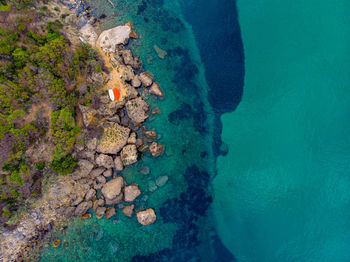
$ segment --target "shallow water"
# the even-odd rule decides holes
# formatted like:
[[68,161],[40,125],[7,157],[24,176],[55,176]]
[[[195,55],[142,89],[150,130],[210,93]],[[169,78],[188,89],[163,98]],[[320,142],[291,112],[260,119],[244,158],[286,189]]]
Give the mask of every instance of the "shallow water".
[[349,138],[350,96],[350,21],[349,16],[350,2],[345,0],[331,1],[309,1],[238,0],[239,17],[245,54],[246,75],[242,101],[234,112],[222,116],[223,129],[222,138],[229,148],[229,154],[218,159],[218,174],[214,181],[214,210],[219,234],[223,242],[236,257],[238,261],[258,262],[297,261],[350,261],[350,142]]

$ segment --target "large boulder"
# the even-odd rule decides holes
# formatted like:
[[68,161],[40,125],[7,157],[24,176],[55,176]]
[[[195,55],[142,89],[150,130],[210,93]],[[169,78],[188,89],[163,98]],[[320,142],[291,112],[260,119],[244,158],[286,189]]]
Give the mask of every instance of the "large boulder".
[[90,176],[93,178],[95,178],[101,175],[106,169],[104,167],[100,167],[100,168],[95,169],[91,171]]
[[92,46],[94,47],[98,38],[98,36],[95,30],[91,24],[87,23],[79,30],[79,34],[82,39],[87,42]]
[[112,157],[108,155],[102,154],[100,154],[96,159],[95,161],[98,166],[101,166],[107,168],[107,169],[110,168],[114,167],[114,162]]
[[155,211],[151,208],[145,210],[137,212],[137,214],[136,214],[138,222],[143,225],[148,225],[153,224],[156,220],[156,215]]
[[80,159],[78,163],[78,168],[71,176],[72,179],[77,180],[78,180],[84,177],[87,177],[90,173],[94,166],[90,161],[84,159]]
[[136,88],[139,88],[141,85],[142,84],[139,76],[137,75],[135,75],[131,82],[131,85]]
[[137,98],[130,100],[126,103],[126,107],[127,113],[129,117],[134,123],[138,124],[144,122],[144,120],[148,118],[149,114],[148,115],[149,110],[149,106],[141,97],[137,97]]
[[164,153],[165,147],[162,145],[156,142],[153,142],[149,147],[149,151],[150,151],[153,157],[157,157]]
[[123,207],[122,211],[126,216],[131,217],[132,217],[134,208],[135,206],[133,203],[132,205],[128,205],[124,207]]
[[124,168],[124,166],[120,156],[117,156],[114,161],[116,171],[119,172],[123,170]]
[[141,193],[141,192],[137,184],[131,184],[133,185],[126,186],[124,189],[124,197],[125,201],[130,202],[134,201]]
[[144,72],[140,74],[140,79],[142,83],[145,87],[151,86],[151,85],[153,82],[154,77],[153,76],[151,73],[148,72]]
[[103,194],[105,198],[110,199],[110,200],[116,198],[121,192],[125,184],[123,177],[119,176],[111,180],[104,185],[102,189],[102,194]]
[[111,52],[115,52],[116,48],[117,45],[122,44],[126,45],[128,43],[131,31],[131,27],[128,25],[124,25],[122,26],[118,26],[108,30],[103,31],[98,38],[97,42],[99,46],[100,47],[105,51]]
[[85,200],[88,201],[95,199],[96,195],[96,190],[95,190],[91,188],[86,194],[85,196]]
[[138,154],[136,145],[133,144],[125,146],[123,149],[122,149],[120,157],[121,157],[122,164],[125,166],[130,165],[137,162]]
[[74,215],[77,216],[81,216],[85,214],[92,206],[92,201],[86,201],[88,202],[83,202],[79,204],[75,210]]
[[116,123],[109,122],[104,128],[104,131],[102,136],[98,143],[97,150],[98,152],[108,154],[117,154],[126,144],[129,137],[130,131],[130,129],[126,127],[121,126]]
[[98,112],[94,109],[93,108],[81,105],[79,105],[79,108],[83,118],[83,122],[85,127],[88,127],[94,120],[97,113]]
[[158,82],[154,82],[149,89],[149,93],[155,95],[159,97],[164,97],[164,94],[160,87],[159,83]]

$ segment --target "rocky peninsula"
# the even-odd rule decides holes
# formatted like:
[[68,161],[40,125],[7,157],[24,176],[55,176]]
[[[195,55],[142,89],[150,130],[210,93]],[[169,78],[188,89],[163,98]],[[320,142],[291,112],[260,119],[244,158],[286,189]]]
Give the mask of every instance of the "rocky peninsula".
[[[149,117],[151,109],[145,100],[151,94],[163,99],[164,94],[151,72],[143,72],[142,67],[142,62],[126,47],[131,38],[137,38],[137,34],[133,29],[131,23],[114,27],[99,34],[94,24],[96,21],[90,17],[82,25],[81,20],[88,17],[87,11],[80,12],[75,20],[70,21],[66,36],[74,44],[80,41],[97,49],[103,61],[105,69],[100,72],[95,72],[90,76],[91,80],[99,83],[103,87],[94,91],[92,102],[88,105],[84,104],[76,104],[77,122],[80,128],[80,133],[72,153],[77,158],[77,167],[72,173],[60,177],[50,186],[48,191],[33,204],[30,212],[21,217],[15,229],[1,232],[0,245],[0,261],[12,261],[25,259],[27,253],[46,232],[66,221],[68,217],[78,216],[82,219],[87,219],[91,217],[90,209],[100,218],[104,216],[108,219],[114,216],[118,211],[118,204],[125,216],[134,217],[142,226],[150,225],[156,221],[156,213],[152,207],[141,210],[132,202],[142,194],[137,184],[128,185],[123,177],[122,172],[124,168],[135,163],[140,159],[140,155],[148,151],[152,157],[157,157],[164,153],[165,147],[157,142],[157,133],[153,130],[147,130],[143,124]],[[67,11],[73,4],[69,1],[50,2],[50,9],[60,8]],[[117,88],[121,95],[117,101],[111,101],[107,91],[112,88]],[[159,181],[159,184],[166,183],[167,176],[164,181]],[[152,110],[155,115],[160,110]],[[78,91],[84,93],[86,89]],[[57,246],[58,242],[52,244]]]

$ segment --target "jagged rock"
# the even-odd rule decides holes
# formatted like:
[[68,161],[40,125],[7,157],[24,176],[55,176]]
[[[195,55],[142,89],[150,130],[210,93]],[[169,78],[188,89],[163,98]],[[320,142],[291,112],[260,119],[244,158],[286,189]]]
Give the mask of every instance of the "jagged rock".
[[151,86],[153,82],[154,77],[153,76],[150,72],[144,72],[140,74],[140,79],[142,83],[145,87]]
[[148,225],[153,224],[156,220],[156,215],[155,211],[151,208],[145,210],[137,212],[137,219],[140,224],[144,225]]
[[132,81],[132,80],[135,76],[134,72],[131,66],[119,65],[119,70],[123,72],[122,79],[126,81]]
[[100,168],[95,169],[91,171],[90,176],[94,178],[100,176],[106,169],[104,167],[100,167]]
[[153,46],[153,47],[156,52],[158,57],[162,59],[164,59],[167,54],[168,53],[164,50],[160,48],[156,45]]
[[128,100],[136,98],[138,96],[138,92],[137,91],[133,86],[126,84],[124,86],[126,90],[126,100]]
[[86,150],[79,152],[78,154],[78,158],[83,159],[90,160],[88,161],[94,162],[95,158],[95,152],[93,151],[84,151]]
[[124,166],[129,165],[130,165],[137,162],[138,155],[136,145],[128,145],[124,147],[121,152],[121,160]]
[[131,217],[132,217],[134,208],[136,206],[133,204],[131,205],[130,205],[123,207],[122,211],[126,216]]
[[112,169],[109,169],[104,172],[103,173],[104,177],[111,177],[112,175]]
[[102,166],[108,169],[109,168],[115,167],[114,166],[113,158],[110,156],[104,154],[100,154],[99,157],[98,155],[95,161],[97,165]]
[[76,206],[80,204],[84,199],[82,196],[78,196],[71,204],[71,206]]
[[134,201],[141,193],[141,191],[139,189],[137,184],[131,184],[133,185],[126,186],[124,189],[124,197],[125,201],[130,202]]
[[103,176],[98,176],[96,179],[96,181],[100,184],[105,184],[106,182],[106,178]]
[[107,199],[106,197],[106,205],[111,205],[120,204],[118,203],[122,202],[124,196],[122,192],[121,194],[120,194],[116,197],[112,199]]
[[80,105],[79,106],[79,107],[81,114],[82,112],[83,120],[85,127],[88,127],[93,121],[97,113],[98,112],[94,109],[86,106]]
[[115,215],[116,213],[116,209],[113,207],[109,207],[111,208],[107,208],[107,210],[105,214],[107,219],[109,219]]
[[130,144],[136,144],[136,139],[137,141],[136,135],[135,131],[134,133],[133,131],[128,139],[127,143]]
[[124,166],[120,156],[117,156],[114,161],[116,171],[119,172],[123,170],[124,168]]
[[93,209],[96,213],[97,208],[103,206],[105,202],[103,199],[99,199],[95,201],[94,200]]
[[140,171],[142,174],[147,175],[150,173],[150,168],[147,166],[145,166],[141,168]]
[[121,126],[115,123],[108,123],[105,128],[104,126],[104,131],[102,136],[98,144],[97,149],[98,152],[108,154],[117,154],[126,144],[129,137],[130,131],[130,129],[126,127]]
[[165,185],[166,184],[168,180],[168,176],[162,176],[158,178],[157,177],[156,182],[157,186],[161,187]]
[[79,34],[82,39],[87,42],[92,46],[94,47],[98,38],[98,36],[95,30],[91,24],[87,23],[79,30]]
[[132,52],[128,49],[123,49],[125,50],[120,50],[119,52],[123,58],[124,64],[129,65],[132,67],[137,69],[141,68],[142,63],[139,60],[139,59],[133,57]]
[[81,216],[85,214],[92,206],[92,202],[90,201],[86,201],[88,202],[83,202],[79,204],[75,210],[74,215],[77,216]]
[[144,133],[146,137],[153,139],[157,138],[157,133],[155,131],[151,130],[147,131],[144,132]]
[[153,157],[157,157],[164,153],[165,147],[162,145],[156,142],[153,142],[149,147],[149,151],[150,151]]
[[122,44],[126,45],[128,43],[131,31],[131,27],[129,25],[126,25],[122,26],[118,26],[114,28],[107,30],[103,31],[98,38],[97,43],[102,49],[103,50],[105,50],[109,52],[115,52],[116,48],[117,45]]
[[86,193],[85,197],[85,201],[89,201],[95,199],[96,195],[96,190],[92,189],[91,189]]
[[95,151],[97,146],[97,138],[91,138],[93,139],[88,139],[85,143],[86,146],[89,151]]
[[96,211],[95,212],[97,217],[100,218],[104,215],[107,209],[106,207],[97,207]]
[[149,105],[140,97],[128,101],[126,104],[126,107],[127,113],[130,119],[134,122],[138,124],[143,122],[146,118],[148,118]]
[[154,82],[149,89],[149,93],[150,93],[159,97],[164,97],[164,94],[160,87],[159,83],[158,82]]
[[78,163],[78,168],[72,175],[71,173],[71,178],[74,180],[78,180],[89,175],[94,166],[92,163],[87,160],[83,159],[80,159]]
[[139,88],[141,85],[142,84],[140,79],[138,75],[135,75],[131,82],[131,85],[136,88]]
[[125,184],[123,177],[119,176],[111,180],[104,185],[102,189],[102,193],[106,199],[111,199],[109,200],[116,198],[121,192],[121,191]]

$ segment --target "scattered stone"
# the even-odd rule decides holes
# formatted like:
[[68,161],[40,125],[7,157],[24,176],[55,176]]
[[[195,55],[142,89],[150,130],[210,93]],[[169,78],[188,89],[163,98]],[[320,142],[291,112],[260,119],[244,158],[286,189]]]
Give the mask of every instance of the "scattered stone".
[[100,184],[105,184],[106,182],[106,178],[103,176],[98,176],[96,179],[96,181]]
[[90,190],[86,193],[85,197],[85,201],[89,201],[95,199],[96,195],[96,190],[92,189],[88,189]]
[[126,186],[124,189],[124,197],[125,201],[130,202],[134,201],[141,193],[141,191],[139,189],[137,184],[131,184],[133,185]]
[[92,206],[92,202],[90,201],[86,201],[88,202],[83,202],[79,204],[75,210],[74,215],[77,216],[81,216],[85,214]]
[[149,150],[151,153],[153,157],[157,157],[163,154],[165,149],[166,148],[162,145],[156,142],[154,142],[150,145]]
[[106,214],[106,218],[109,219],[115,215],[116,213],[116,209],[113,207],[109,207],[111,208],[107,208]]
[[149,105],[140,97],[128,101],[126,104],[126,107],[127,113],[129,117],[133,122],[138,123],[138,124],[143,122],[144,120],[148,118]]
[[134,208],[136,206],[133,204],[131,205],[130,205],[123,207],[122,211],[126,216],[131,217],[132,217]]
[[162,176],[158,178],[157,177],[156,182],[157,186],[161,187],[165,185],[166,184],[168,180],[168,176]]
[[104,154],[100,154],[96,159],[95,161],[97,165],[102,166],[108,169],[109,168],[115,167],[114,166],[114,162],[112,157]]
[[136,135],[135,131],[134,133],[133,131],[128,139],[127,143],[130,144],[136,144],[136,139],[137,141]]
[[100,168],[95,169],[91,171],[90,176],[93,178],[100,176],[106,169],[104,167],[100,167]]
[[150,168],[147,166],[145,166],[141,168],[140,171],[142,174],[147,175],[150,173]]
[[142,83],[145,87],[148,87],[152,85],[154,77],[153,76],[150,72],[144,72],[140,74],[140,79]]
[[156,52],[158,57],[162,59],[164,59],[167,54],[168,53],[164,50],[160,48],[156,45],[153,46],[153,47]]
[[123,166],[130,165],[137,162],[138,155],[136,145],[128,145],[124,147],[121,152],[121,159]]
[[155,131],[151,130],[147,131],[144,132],[144,133],[146,137],[153,139],[157,138],[157,133]]
[[155,211],[151,208],[145,210],[137,212],[137,219],[140,224],[144,225],[148,225],[153,224],[156,220],[156,216]]
[[122,160],[120,156],[117,156],[114,161],[116,171],[119,172],[123,170],[124,168],[124,166]]
[[88,150],[91,151],[95,151],[97,146],[97,138],[94,138],[90,139],[85,143]]
[[98,144],[97,149],[98,152],[108,154],[117,154],[126,144],[129,137],[130,131],[130,129],[126,127],[121,126],[115,123],[110,122],[104,129],[104,131],[101,139]]
[[119,194],[120,196],[121,191],[125,184],[123,177],[119,176],[111,180],[104,185],[102,189],[102,193],[106,199],[111,199],[109,200],[116,198]]
[[109,169],[104,172],[103,173],[104,177],[111,177],[112,175],[112,169]]
[[98,207],[95,212],[96,212],[96,216],[99,218],[101,218],[105,213],[107,209],[106,207]]
[[163,92],[160,87],[160,86],[158,82],[154,82],[151,86],[149,90],[149,93],[163,98],[165,96]]

